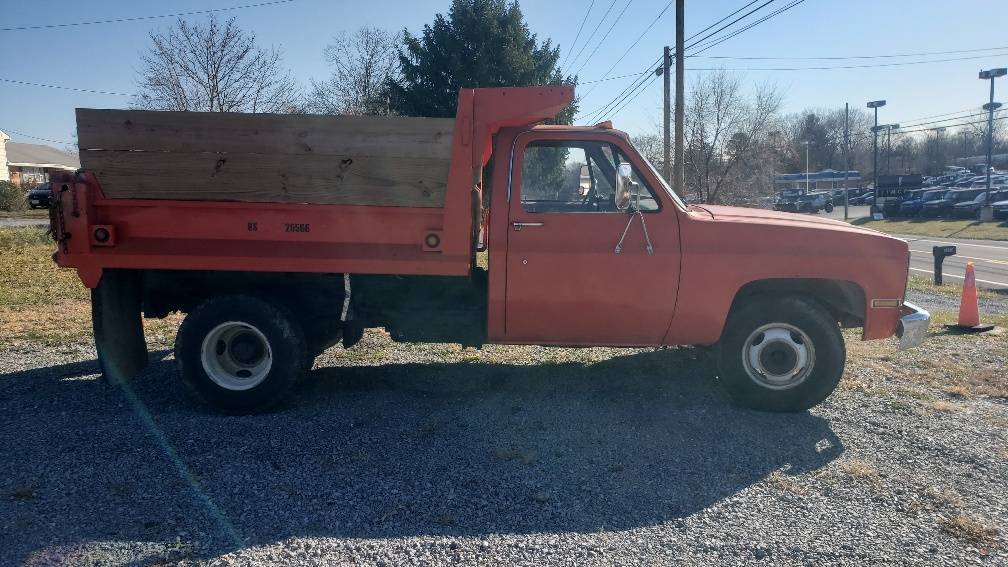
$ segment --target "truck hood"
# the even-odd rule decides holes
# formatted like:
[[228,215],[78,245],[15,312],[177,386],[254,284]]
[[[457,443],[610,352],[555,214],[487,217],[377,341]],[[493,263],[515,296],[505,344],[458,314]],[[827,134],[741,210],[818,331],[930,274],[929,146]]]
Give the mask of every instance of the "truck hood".
[[856,226],[846,222],[812,215],[791,213],[762,209],[713,205],[707,205],[697,206],[693,208],[705,211],[717,222],[731,222],[792,227],[811,228],[868,235],[890,237],[884,233],[874,230]]

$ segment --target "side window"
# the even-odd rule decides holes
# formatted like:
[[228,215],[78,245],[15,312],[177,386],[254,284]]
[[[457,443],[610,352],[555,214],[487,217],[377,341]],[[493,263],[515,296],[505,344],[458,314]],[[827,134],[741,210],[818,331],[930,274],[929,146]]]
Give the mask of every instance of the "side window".
[[584,148],[555,143],[533,143],[526,147],[522,168],[521,198],[523,209],[527,212],[575,212],[580,210],[590,192],[593,185],[593,172]]
[[[579,142],[542,141],[530,143],[525,149],[522,168],[521,199],[523,210],[534,213],[572,213],[619,212],[614,203],[616,168],[621,161],[627,161],[616,148],[606,143],[596,142]],[[648,186],[644,184],[635,168],[633,179],[641,188],[640,208],[643,212],[660,210],[659,203]]]

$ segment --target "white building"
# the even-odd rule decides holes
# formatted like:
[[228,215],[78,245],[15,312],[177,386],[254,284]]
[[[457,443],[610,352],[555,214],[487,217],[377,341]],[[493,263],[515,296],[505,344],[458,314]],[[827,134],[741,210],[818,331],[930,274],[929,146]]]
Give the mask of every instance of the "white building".
[[74,171],[80,168],[79,159],[75,156],[47,145],[11,142],[9,137],[0,130],[0,181],[9,181],[24,188],[28,188],[49,181],[49,175],[54,172],[65,171]]

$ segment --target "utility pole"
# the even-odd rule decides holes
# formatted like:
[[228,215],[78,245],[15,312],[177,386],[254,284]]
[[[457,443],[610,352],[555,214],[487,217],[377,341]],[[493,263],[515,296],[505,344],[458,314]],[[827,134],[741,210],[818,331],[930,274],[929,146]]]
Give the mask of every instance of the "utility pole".
[[685,0],[676,0],[676,86],[675,109],[675,149],[673,177],[673,188],[681,198],[685,194],[684,181],[684,39]]
[[891,174],[891,133],[892,129],[891,125],[887,125],[886,130],[887,133],[886,138],[886,173],[887,175]]
[[844,221],[848,220],[849,208],[849,174],[851,165],[850,162],[850,149],[849,126],[849,103],[845,103],[845,116],[844,139],[845,163],[844,190]]
[[994,79],[1001,76],[1008,74],[1008,68],[997,68],[980,72],[978,77],[982,80],[990,80],[990,96],[989,103],[984,105],[983,109],[988,110],[987,149],[987,158],[985,166],[986,170],[986,187],[985,202],[984,206],[981,210],[980,221],[987,221],[993,220],[993,211],[991,205],[991,185],[993,117],[994,111],[1002,105],[994,102]]
[[[869,101],[866,107],[874,109],[874,125],[872,129],[873,135],[873,188],[874,198],[877,203],[878,197],[877,177],[878,161],[878,108],[886,104],[885,100]],[[873,209],[877,210],[877,204],[874,203]]]
[[670,86],[671,79],[670,74],[670,48],[666,45],[663,50],[662,70],[663,74],[664,92],[663,119],[663,174],[665,179],[670,185],[674,183],[672,176],[672,168],[670,134],[671,101]]

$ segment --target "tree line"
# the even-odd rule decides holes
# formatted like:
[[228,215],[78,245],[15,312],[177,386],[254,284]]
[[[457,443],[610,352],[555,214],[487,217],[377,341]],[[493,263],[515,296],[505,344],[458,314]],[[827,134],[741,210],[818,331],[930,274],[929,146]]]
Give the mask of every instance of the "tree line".
[[[561,72],[559,46],[531,32],[516,0],[453,0],[447,14],[439,14],[416,35],[404,30],[396,32],[368,26],[335,36],[322,53],[331,70],[328,76],[302,86],[286,66],[279,49],[259,47],[254,34],[241,29],[234,17],[223,22],[212,16],[203,24],[179,20],[169,29],[150,32],[150,46],[142,56],[133,107],[141,109],[225,112],[253,112],[454,117],[459,88],[562,84],[577,84],[578,78]],[[872,174],[872,116],[859,103],[851,106],[849,151],[845,151],[844,108],[810,109],[791,114],[782,113],[783,93],[772,84],[747,85],[742,77],[723,70],[697,74],[686,92],[686,197],[698,202],[757,205],[773,193],[773,175],[784,172],[855,169],[867,180]],[[937,173],[960,157],[984,154],[986,122],[942,130],[880,133],[879,173]],[[634,137],[634,144],[662,171],[661,137],[657,131]],[[998,120],[995,124],[995,153],[1008,153],[1008,141]],[[571,124],[577,112],[577,100],[556,119],[559,124]]]

